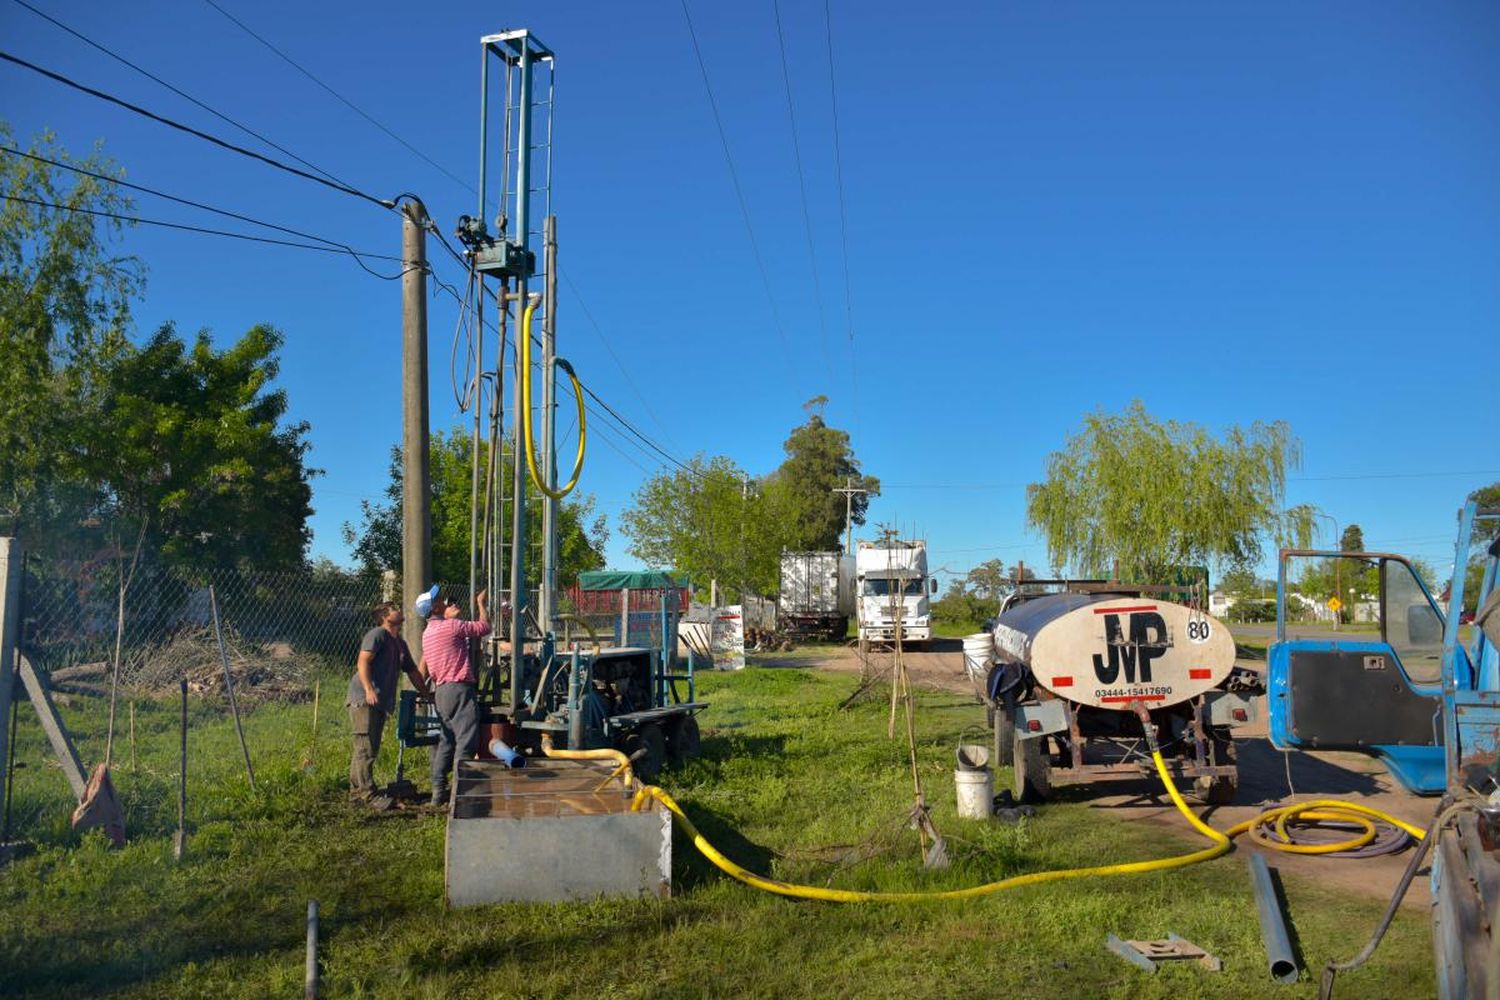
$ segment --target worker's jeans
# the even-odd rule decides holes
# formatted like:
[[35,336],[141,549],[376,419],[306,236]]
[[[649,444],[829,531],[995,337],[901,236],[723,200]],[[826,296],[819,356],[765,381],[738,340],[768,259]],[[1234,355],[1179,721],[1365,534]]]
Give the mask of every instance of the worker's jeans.
[[353,744],[350,767],[350,789],[352,798],[366,798],[374,793],[373,764],[378,754],[387,714],[378,707],[361,704],[349,706]]
[[475,751],[478,734],[478,710],[475,685],[471,683],[448,683],[436,685],[434,699],[439,718],[440,740],[431,755],[432,799],[434,803],[446,803],[448,799],[448,775],[454,764],[455,752],[461,760],[471,757]]

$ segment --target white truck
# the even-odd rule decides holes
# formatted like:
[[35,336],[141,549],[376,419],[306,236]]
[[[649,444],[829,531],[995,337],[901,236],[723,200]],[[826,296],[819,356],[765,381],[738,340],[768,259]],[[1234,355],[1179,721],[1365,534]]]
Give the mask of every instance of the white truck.
[[898,629],[903,644],[926,642],[932,638],[929,596],[937,591],[937,580],[928,576],[925,541],[886,539],[877,542],[859,541],[856,555],[856,575],[858,590],[858,620],[859,638],[864,641],[890,642],[896,640]]
[[797,552],[782,552],[780,563],[780,582],[777,605],[778,628],[792,635],[842,640],[847,633],[849,619],[855,610],[854,560],[838,551],[819,551]]

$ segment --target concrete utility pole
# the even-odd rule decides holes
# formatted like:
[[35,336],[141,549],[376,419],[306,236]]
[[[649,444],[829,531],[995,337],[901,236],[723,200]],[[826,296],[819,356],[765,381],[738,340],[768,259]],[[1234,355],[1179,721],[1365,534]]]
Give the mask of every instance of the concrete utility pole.
[[846,477],[846,486],[842,488],[835,488],[832,492],[844,494],[846,498],[846,555],[854,555],[853,544],[852,499],[855,494],[865,495],[869,492],[865,489],[852,487],[852,477]]
[[11,537],[0,537],[0,781],[8,772],[9,725],[15,686],[14,666],[19,636],[23,554],[19,539]]
[[422,622],[417,620],[412,608],[417,594],[432,583],[430,494],[429,427],[425,227],[430,223],[424,205],[413,197],[402,207],[403,233],[403,449],[402,610],[413,619],[404,633],[414,658],[420,662]]

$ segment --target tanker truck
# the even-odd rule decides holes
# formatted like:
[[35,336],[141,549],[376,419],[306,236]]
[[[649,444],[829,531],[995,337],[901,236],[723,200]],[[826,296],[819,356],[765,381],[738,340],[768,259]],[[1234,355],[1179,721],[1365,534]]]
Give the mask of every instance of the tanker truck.
[[995,664],[988,672],[986,694],[994,727],[996,758],[1013,766],[1016,796],[1028,802],[1043,799],[1058,785],[1148,778],[1154,773],[1144,729],[1151,725],[1175,778],[1191,780],[1195,796],[1210,804],[1231,802],[1238,784],[1233,731],[1257,721],[1265,690],[1260,674],[1234,666],[1236,647],[1228,628],[1195,605],[1178,604],[1152,595],[1181,592],[1181,587],[1124,587],[1114,583],[1078,584],[1072,591],[1035,597],[1002,613],[992,628]]
[[856,555],[856,580],[858,592],[858,634],[861,641],[894,642],[899,634],[902,644],[923,643],[931,639],[929,595],[936,592],[938,581],[928,576],[926,548],[924,540],[899,540],[887,537],[877,542],[859,541]]

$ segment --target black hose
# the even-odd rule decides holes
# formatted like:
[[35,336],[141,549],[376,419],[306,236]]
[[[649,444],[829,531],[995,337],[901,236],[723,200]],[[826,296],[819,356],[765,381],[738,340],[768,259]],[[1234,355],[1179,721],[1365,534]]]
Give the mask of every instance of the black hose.
[[1454,815],[1472,807],[1466,802],[1448,804],[1440,809],[1411,858],[1398,884],[1382,919],[1369,941],[1356,956],[1343,962],[1329,961],[1324,969],[1318,996],[1319,1000],[1331,1000],[1335,977],[1338,972],[1352,970],[1361,966],[1371,957],[1392,923],[1401,903],[1424,859],[1433,846],[1441,830]]

